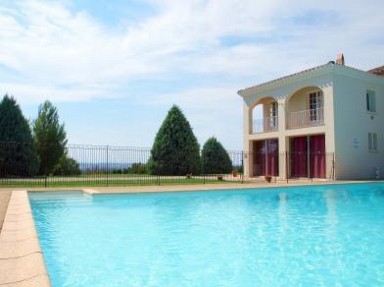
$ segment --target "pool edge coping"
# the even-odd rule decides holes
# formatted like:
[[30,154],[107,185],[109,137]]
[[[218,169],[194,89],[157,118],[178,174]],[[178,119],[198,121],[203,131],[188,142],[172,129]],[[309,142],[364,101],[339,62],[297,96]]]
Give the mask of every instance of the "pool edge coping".
[[40,246],[36,228],[28,196],[28,190],[13,190],[5,216],[3,226],[0,235],[0,286],[15,287],[19,286],[40,287],[49,287],[51,286],[49,277]]

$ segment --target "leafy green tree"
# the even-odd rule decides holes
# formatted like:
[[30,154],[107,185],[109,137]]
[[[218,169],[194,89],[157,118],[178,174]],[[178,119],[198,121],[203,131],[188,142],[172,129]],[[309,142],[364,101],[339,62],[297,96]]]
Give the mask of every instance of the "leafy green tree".
[[38,170],[39,162],[28,121],[25,119],[19,106],[14,98],[7,95],[5,95],[0,103],[0,176],[31,176],[36,174]]
[[151,152],[151,157],[149,161],[149,170],[151,174],[162,175],[176,175],[199,174],[201,169],[200,158],[199,145],[197,140],[188,121],[183,114],[179,107],[173,106],[169,111],[156,136]]
[[37,119],[33,122],[33,133],[40,161],[40,173],[46,175],[52,173],[53,169],[63,155],[64,153],[67,142],[66,137],[66,133],[64,128],[64,124],[60,124],[58,112],[57,108],[49,101],[46,101],[39,106],[38,115]]
[[58,162],[53,169],[53,174],[56,175],[68,176],[75,175],[80,175],[81,173],[80,167],[78,162],[72,158],[70,158],[65,152],[60,158]]
[[229,155],[222,145],[215,137],[210,137],[206,142],[203,147],[202,152],[202,156],[203,172],[206,174],[221,174],[230,173],[232,170],[232,163]]
[[127,169],[127,173],[130,174],[147,174],[147,166],[146,164],[138,163],[133,163],[132,166]]

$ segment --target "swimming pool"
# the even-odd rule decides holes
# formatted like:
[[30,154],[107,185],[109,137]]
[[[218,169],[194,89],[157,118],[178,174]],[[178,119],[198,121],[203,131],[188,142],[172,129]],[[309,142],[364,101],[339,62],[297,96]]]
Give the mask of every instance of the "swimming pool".
[[256,286],[384,286],[384,183],[368,184],[331,185],[201,192],[189,192],[146,194],[98,195],[92,196],[81,193],[30,193],[30,200],[46,264],[53,286],[94,286]]

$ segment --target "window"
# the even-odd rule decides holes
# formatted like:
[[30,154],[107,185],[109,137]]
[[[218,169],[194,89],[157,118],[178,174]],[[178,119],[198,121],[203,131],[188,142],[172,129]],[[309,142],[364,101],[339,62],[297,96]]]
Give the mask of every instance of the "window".
[[321,91],[317,91],[309,94],[309,102],[310,116],[310,120],[313,121],[318,121],[323,119],[323,110],[322,112],[323,104],[323,95]]
[[377,141],[377,134],[375,133],[368,133],[368,150],[371,151],[376,151],[378,150]]
[[376,112],[376,105],[375,96],[375,92],[371,90],[367,90],[366,95],[366,99],[367,111],[372,112]]
[[277,109],[277,102],[271,102],[269,108],[270,124],[270,128],[276,128],[277,126],[277,116],[278,118]]

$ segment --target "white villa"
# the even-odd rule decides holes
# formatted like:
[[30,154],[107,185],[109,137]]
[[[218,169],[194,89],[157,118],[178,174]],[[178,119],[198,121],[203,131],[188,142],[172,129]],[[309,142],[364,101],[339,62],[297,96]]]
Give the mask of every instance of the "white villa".
[[238,94],[244,99],[244,173],[247,178],[268,175],[275,176],[281,179],[290,178],[322,178],[351,179],[378,178],[384,176],[384,66],[366,72],[344,65],[344,55],[339,54],[335,61],[271,81],[240,90]]

